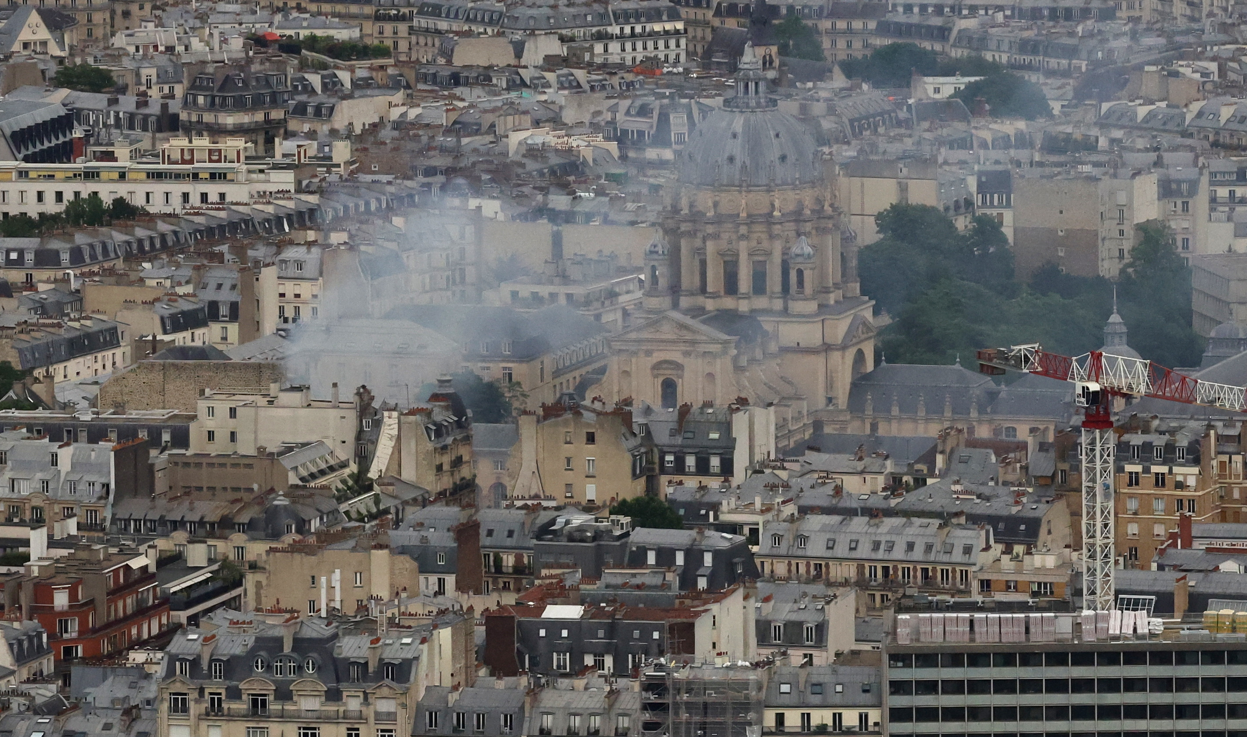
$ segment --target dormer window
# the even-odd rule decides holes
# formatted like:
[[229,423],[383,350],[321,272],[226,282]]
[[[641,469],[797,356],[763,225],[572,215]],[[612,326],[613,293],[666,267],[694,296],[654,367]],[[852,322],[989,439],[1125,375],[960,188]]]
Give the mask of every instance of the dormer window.
[[264,672],[267,665],[266,660],[262,657],[256,657],[253,662],[253,669],[257,672]]

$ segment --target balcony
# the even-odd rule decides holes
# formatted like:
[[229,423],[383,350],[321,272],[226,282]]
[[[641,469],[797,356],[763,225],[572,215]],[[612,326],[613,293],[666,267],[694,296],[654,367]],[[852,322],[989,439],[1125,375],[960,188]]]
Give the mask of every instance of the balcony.
[[[339,706],[322,704],[319,709],[302,709],[298,703],[271,703],[265,708],[256,708],[244,703],[226,704],[219,707],[204,706],[202,715],[220,719],[250,719],[260,717],[268,719],[283,719],[313,721],[335,721],[358,722],[367,720],[365,712],[359,709],[349,709]],[[374,717],[377,722],[397,722],[397,715],[393,712],[375,712]]]
[[397,722],[397,712],[384,712],[378,711],[374,713],[374,722]]

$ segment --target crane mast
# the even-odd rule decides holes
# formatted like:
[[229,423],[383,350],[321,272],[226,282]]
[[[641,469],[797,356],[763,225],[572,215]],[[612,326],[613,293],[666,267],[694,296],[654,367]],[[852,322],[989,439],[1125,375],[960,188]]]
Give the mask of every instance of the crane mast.
[[1000,375],[1012,370],[1075,383],[1075,404],[1084,411],[1081,426],[1081,472],[1084,609],[1109,610],[1115,607],[1115,435],[1111,403],[1115,397],[1127,398],[1149,396],[1171,401],[1217,407],[1242,413],[1247,407],[1247,390],[1241,387],[1197,380],[1146,360],[1096,351],[1073,357],[1046,352],[1037,344],[982,350],[977,355],[981,374]]

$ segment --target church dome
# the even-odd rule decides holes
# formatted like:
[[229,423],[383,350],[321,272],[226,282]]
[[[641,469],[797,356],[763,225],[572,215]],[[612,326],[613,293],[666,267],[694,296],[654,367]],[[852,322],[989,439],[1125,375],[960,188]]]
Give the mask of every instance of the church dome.
[[766,81],[751,44],[746,44],[736,78],[735,94],[724,102],[723,108],[711,114],[696,127],[682,153],[679,168],[679,179],[682,183],[704,187],[785,187],[807,185],[821,181],[823,175],[816,144],[805,125],[794,117],[779,111],[775,99],[766,94]]
[[802,235],[797,240],[791,250],[790,259],[795,262],[806,262],[813,261],[815,257],[815,253],[813,248],[808,242],[806,237]]
[[1233,340],[1247,340],[1247,327],[1230,322],[1219,324],[1209,335],[1210,340],[1214,339]]
[[669,247],[667,243],[661,235],[657,235],[647,247],[645,253],[646,258],[662,258],[667,256],[669,252]]

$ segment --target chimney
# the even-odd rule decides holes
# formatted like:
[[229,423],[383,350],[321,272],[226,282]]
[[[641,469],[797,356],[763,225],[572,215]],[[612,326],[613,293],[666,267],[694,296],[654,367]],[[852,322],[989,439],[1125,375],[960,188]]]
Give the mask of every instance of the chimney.
[[1192,515],[1188,513],[1179,515],[1178,534],[1177,544],[1178,549],[1190,549],[1192,546]]
[[298,613],[292,613],[282,624],[283,652],[292,652],[293,648],[293,641],[295,634],[298,630],[300,621]]
[[339,401],[339,385],[337,381],[332,383],[331,397],[332,403],[335,408],[340,406]]
[[1187,574],[1184,574],[1175,580],[1174,589],[1174,618],[1179,620],[1183,618],[1189,606],[1189,583]]
[[378,636],[371,639],[369,643],[367,652],[368,664],[368,673],[371,674],[375,673],[378,666],[381,653],[381,648],[382,638]]

